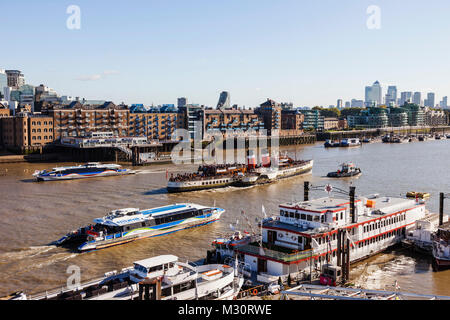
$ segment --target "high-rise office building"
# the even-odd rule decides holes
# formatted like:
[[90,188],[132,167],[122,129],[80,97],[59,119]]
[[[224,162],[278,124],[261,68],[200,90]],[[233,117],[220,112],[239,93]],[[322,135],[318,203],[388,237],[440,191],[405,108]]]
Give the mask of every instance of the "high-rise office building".
[[442,101],[440,103],[440,107],[443,108],[447,108],[448,106],[448,97],[446,96],[444,96]]
[[428,93],[427,96],[427,100],[426,98],[424,105],[425,103],[425,106],[431,107],[435,107],[435,93]]
[[24,85],[25,83],[25,79],[23,74],[18,70],[6,70],[8,86],[14,89],[18,89]]
[[351,103],[348,101],[346,101],[345,104],[345,108],[350,108],[351,107]]
[[377,81],[371,86],[367,86],[365,89],[365,102],[367,106],[371,106],[374,102],[377,106],[378,105],[382,104],[382,88],[379,82]]
[[364,107],[364,102],[365,101],[361,100],[352,99],[351,102],[351,107],[357,107],[361,108]]
[[182,98],[178,98],[177,101],[177,106],[178,108],[183,107],[187,105],[187,98],[185,97],[180,97]]
[[342,99],[338,99],[337,102],[337,107],[339,110],[343,108],[343,100]]
[[230,108],[230,95],[228,92],[224,91],[222,92],[221,92],[217,106],[218,110],[220,108]]
[[395,86],[389,86],[388,89],[387,93],[385,97],[385,104],[388,106],[392,104],[393,102],[394,106],[397,102],[397,87]]
[[415,92],[413,98],[412,102],[415,104],[420,105],[418,106],[422,105],[421,94],[421,92]]
[[4,99],[5,95],[5,88],[8,86],[7,75],[5,71],[6,70],[0,69],[0,96],[1,94],[0,100]]
[[413,101],[412,100],[413,93],[411,92],[401,92],[400,102],[399,105],[402,106],[406,103],[409,102]]

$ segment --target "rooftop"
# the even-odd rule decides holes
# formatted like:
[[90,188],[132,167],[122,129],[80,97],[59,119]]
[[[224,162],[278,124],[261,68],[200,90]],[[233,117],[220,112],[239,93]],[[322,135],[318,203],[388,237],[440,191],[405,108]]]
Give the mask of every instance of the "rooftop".
[[137,264],[142,266],[146,268],[150,268],[156,266],[169,263],[172,262],[176,262],[178,261],[178,257],[173,255],[162,255],[160,256],[154,257],[134,262],[134,264]]

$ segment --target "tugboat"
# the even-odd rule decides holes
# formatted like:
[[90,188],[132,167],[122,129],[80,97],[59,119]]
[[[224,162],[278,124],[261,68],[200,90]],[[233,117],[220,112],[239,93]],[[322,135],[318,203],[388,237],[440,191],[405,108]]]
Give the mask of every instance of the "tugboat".
[[349,139],[343,139],[340,144],[341,147],[357,147],[362,145],[362,144],[359,138],[353,138]]
[[327,177],[334,178],[344,178],[357,176],[361,174],[361,169],[356,167],[353,163],[345,163],[341,164],[341,169],[335,172],[332,172],[328,173]]

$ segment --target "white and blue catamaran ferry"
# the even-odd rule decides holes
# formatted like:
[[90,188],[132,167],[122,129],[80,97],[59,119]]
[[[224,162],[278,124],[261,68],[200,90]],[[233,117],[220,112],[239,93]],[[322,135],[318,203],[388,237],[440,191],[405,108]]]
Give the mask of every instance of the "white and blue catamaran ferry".
[[140,239],[165,235],[182,230],[206,225],[217,221],[226,210],[214,207],[208,207],[190,203],[186,204],[177,204],[144,210],[140,210],[136,208],[130,208],[111,211],[106,217],[95,219],[93,224],[71,232],[54,243],[57,245],[76,248],[80,251],[88,251],[101,249],[126,243]]
[[109,176],[125,175],[129,174],[133,174],[136,172],[133,170],[124,168],[120,165],[116,164],[102,164],[98,162],[91,162],[83,165],[62,167],[53,168],[53,169],[49,171],[45,170],[40,171],[38,170],[32,175],[39,181],[45,181],[66,180],[86,178]]

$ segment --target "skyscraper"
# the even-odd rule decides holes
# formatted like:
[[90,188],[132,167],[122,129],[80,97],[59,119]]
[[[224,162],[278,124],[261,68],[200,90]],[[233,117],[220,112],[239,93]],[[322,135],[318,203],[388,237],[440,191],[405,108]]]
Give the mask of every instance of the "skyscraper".
[[411,92],[401,92],[400,102],[399,105],[402,106],[407,102],[411,102],[412,100],[413,93]]
[[444,96],[442,101],[440,103],[440,107],[443,108],[447,108],[448,106],[448,97],[446,96]]
[[182,98],[178,98],[177,101],[177,106],[178,108],[183,107],[187,105],[187,98],[185,97],[180,97]]
[[382,104],[382,88],[379,82],[377,81],[371,86],[366,86],[365,91],[365,102],[367,106],[371,106],[374,102],[378,105]]
[[427,95],[427,99],[425,101],[425,106],[432,107],[436,106],[435,105],[435,93],[428,93]]
[[221,92],[217,106],[218,110],[220,108],[230,108],[230,95],[228,92],[224,91],[222,92]]
[[337,102],[337,107],[339,110],[343,108],[343,100],[342,99],[338,99]]
[[413,98],[413,103],[419,105],[423,104],[422,103],[421,96],[421,92],[415,92]]
[[25,83],[25,79],[23,74],[18,70],[6,70],[8,86],[14,89],[18,89],[24,85]]
[[388,107],[392,102],[395,106],[397,102],[397,87],[395,86],[389,86],[388,89],[388,91],[385,97],[385,103]]
[[7,79],[7,75],[5,71],[6,70],[0,69],[0,96],[1,94],[0,100],[5,98],[5,87],[9,86],[8,85]]

